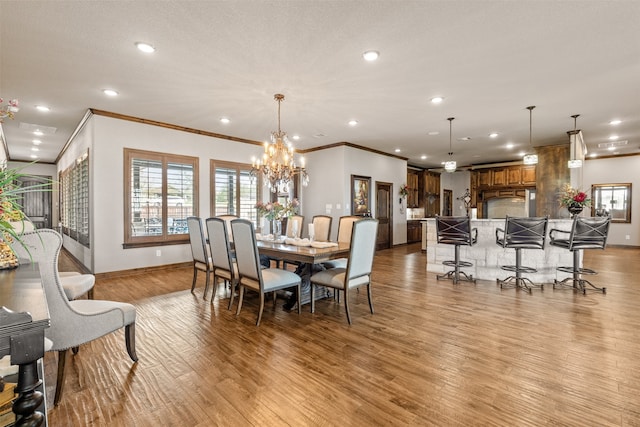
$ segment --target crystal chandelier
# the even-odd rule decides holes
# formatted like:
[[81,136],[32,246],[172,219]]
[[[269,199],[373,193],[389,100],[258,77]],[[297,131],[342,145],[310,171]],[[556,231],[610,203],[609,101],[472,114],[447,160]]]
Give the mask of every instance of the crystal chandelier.
[[272,192],[289,192],[291,182],[295,174],[300,174],[302,179],[302,185],[307,186],[309,181],[309,177],[304,166],[304,159],[301,157],[301,166],[297,167],[294,160],[294,149],[292,144],[288,140],[286,133],[281,131],[280,122],[280,109],[281,103],[284,99],[284,94],[275,94],[274,98],[278,103],[278,130],[271,133],[271,143],[265,143],[263,155],[261,159],[254,160],[252,164],[251,177],[254,178],[261,172],[266,184]]
[[455,119],[452,117],[446,119],[450,122],[449,148],[449,157],[451,160],[445,162],[444,167],[446,172],[455,172],[457,165],[456,161],[451,159],[453,155],[452,146],[452,121]]
[[[523,156],[523,163],[526,165],[534,165],[538,163],[538,158],[537,154],[527,154]],[[529,107],[525,107],[529,110],[530,114],[530,119],[529,140],[529,146],[532,150],[533,149],[532,142],[532,110],[536,107],[534,106],[527,106]]]

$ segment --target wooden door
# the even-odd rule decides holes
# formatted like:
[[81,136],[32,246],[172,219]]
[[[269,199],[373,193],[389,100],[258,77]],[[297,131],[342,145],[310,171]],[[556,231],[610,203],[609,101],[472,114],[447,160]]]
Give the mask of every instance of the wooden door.
[[376,250],[391,248],[393,239],[392,238],[392,226],[393,222],[392,203],[392,184],[384,182],[376,182],[376,204],[375,217],[379,222],[376,243]]
[[52,210],[51,187],[51,176],[31,176],[18,179],[22,187],[27,187],[37,185],[48,182],[50,184],[41,190],[22,193],[21,198],[19,202],[23,209],[24,214],[29,218],[36,228],[51,228],[51,214]]
[[443,207],[442,216],[452,216],[453,208],[453,195],[452,190],[444,189],[443,192]]

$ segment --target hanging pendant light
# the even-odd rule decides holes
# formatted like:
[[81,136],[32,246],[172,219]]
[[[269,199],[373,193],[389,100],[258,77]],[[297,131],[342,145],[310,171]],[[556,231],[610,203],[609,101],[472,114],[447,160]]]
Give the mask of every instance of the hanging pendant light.
[[573,148],[573,153],[572,158],[568,162],[568,168],[572,169],[575,168],[582,168],[582,160],[577,158],[577,148],[578,142],[577,133],[578,135],[577,126],[577,118],[581,115],[577,114],[571,116],[574,120],[574,130],[570,134],[574,135]]
[[[523,158],[523,163],[526,165],[534,165],[538,163],[538,158],[537,154],[533,153],[534,154],[526,154]],[[536,107],[534,106],[525,107],[529,110],[530,116],[529,141],[529,149],[533,152],[532,137],[532,110]]]
[[452,121],[456,118],[452,117],[446,119],[450,122],[449,148],[449,156],[450,160],[445,162],[444,166],[445,170],[445,171],[451,173],[456,171],[457,165],[456,161],[452,159],[453,154],[452,147]]

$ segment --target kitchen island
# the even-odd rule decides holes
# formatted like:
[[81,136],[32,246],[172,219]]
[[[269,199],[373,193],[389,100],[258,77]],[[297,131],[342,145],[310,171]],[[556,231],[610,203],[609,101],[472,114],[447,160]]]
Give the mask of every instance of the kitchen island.
[[[501,247],[496,244],[496,228],[505,229],[505,219],[471,219],[471,227],[478,229],[478,236],[477,243],[471,247],[461,245],[460,256],[461,260],[472,262],[474,266],[461,269],[466,273],[477,279],[488,280],[504,279],[513,273],[502,270],[501,265],[515,265],[515,249]],[[571,266],[573,262],[573,256],[570,251],[548,244],[548,230],[557,229],[569,231],[572,225],[572,220],[566,219],[550,219],[548,224],[546,245],[544,250],[522,249],[522,265],[538,269],[537,273],[523,274],[535,283],[552,284],[554,279],[562,280],[571,274],[556,271],[557,266]],[[428,272],[442,274],[452,269],[442,264],[443,261],[454,259],[454,245],[437,244],[436,223],[435,218],[426,218],[421,220],[426,226],[426,234],[424,244],[426,244],[426,268]]]

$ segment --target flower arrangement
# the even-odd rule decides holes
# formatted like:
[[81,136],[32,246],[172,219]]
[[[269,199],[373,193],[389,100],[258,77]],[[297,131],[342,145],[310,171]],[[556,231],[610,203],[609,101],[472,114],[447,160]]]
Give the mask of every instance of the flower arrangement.
[[409,192],[411,189],[407,184],[403,184],[402,186],[401,184],[399,191],[399,195],[404,198],[405,197],[407,197]]
[[12,99],[8,101],[6,105],[4,105],[4,99],[0,97],[0,123],[2,123],[4,118],[14,119],[14,113],[19,112],[19,101],[16,99]]
[[591,200],[585,192],[576,189],[572,187],[567,182],[563,187],[560,193],[559,200],[561,206],[566,207],[574,206],[587,207],[591,205]]
[[292,216],[298,212],[299,202],[297,198],[291,199],[291,201],[284,205],[278,202],[267,202],[269,203],[258,202],[255,206],[258,211],[259,215],[264,217],[269,220],[280,220],[286,217]]

